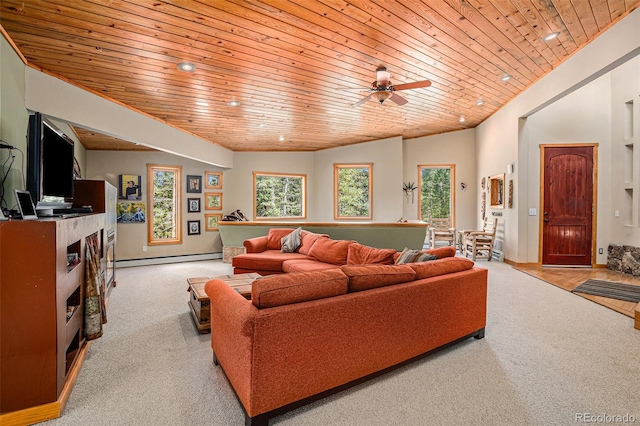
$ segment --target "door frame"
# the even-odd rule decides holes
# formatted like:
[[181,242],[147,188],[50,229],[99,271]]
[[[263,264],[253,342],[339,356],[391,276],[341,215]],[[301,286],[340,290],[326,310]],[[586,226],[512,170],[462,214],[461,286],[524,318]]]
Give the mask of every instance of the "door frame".
[[[592,143],[540,144],[540,174],[539,191],[540,195],[539,208],[539,236],[538,265],[542,265],[543,253],[543,218],[545,187],[544,189],[545,173],[544,161],[545,155],[545,148],[593,147],[593,186],[592,191],[593,195],[592,218],[591,253],[591,267],[596,266],[597,244],[596,238],[597,232],[597,203],[598,165],[598,151],[599,143],[594,142]],[[560,268],[564,265],[558,265]],[[565,267],[571,267],[570,265]]]

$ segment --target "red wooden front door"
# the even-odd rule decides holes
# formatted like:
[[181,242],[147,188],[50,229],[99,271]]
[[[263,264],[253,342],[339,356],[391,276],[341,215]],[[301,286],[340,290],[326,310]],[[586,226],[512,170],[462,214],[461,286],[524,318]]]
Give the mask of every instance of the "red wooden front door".
[[591,265],[592,257],[593,174],[593,146],[555,147],[546,146],[544,150],[544,173],[543,240],[542,263],[549,265]]

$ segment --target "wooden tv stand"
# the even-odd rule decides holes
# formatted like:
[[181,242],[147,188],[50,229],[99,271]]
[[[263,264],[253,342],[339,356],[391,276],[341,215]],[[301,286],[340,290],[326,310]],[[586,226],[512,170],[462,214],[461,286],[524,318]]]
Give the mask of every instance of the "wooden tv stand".
[[[96,213],[67,218],[43,218],[36,220],[13,220],[0,222],[0,369],[2,376],[0,383],[0,425],[21,425],[37,423],[60,416],[68,399],[90,344],[84,338],[84,321],[86,236],[97,234],[100,247],[101,268],[107,284],[115,284],[115,194],[115,188],[104,181],[77,181],[76,193],[91,192],[98,201],[89,199],[89,204],[99,205]],[[108,265],[109,255],[113,265]],[[77,254],[78,261],[73,261]]]

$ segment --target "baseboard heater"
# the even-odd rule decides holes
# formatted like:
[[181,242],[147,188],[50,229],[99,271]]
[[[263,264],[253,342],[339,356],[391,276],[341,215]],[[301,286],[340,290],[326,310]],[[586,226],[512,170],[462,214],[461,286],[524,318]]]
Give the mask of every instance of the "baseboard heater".
[[493,250],[492,253],[492,259],[494,259],[500,262],[503,262],[504,260],[504,255],[501,251]]
[[165,264],[187,262],[194,261],[209,260],[222,259],[222,253],[208,253],[204,254],[183,255],[175,256],[157,257],[149,258],[118,260],[116,262],[116,267],[119,268],[150,265]]

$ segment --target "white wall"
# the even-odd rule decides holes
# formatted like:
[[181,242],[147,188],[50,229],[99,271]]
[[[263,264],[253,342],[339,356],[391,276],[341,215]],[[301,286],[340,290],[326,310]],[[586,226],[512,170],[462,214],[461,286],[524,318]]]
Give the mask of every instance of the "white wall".
[[26,82],[25,103],[28,109],[107,135],[148,146],[183,157],[200,161],[219,167],[233,167],[233,151],[205,140],[155,119],[44,73],[29,67],[25,69]]
[[397,222],[403,215],[403,193],[402,189],[403,169],[402,138],[396,137],[376,141],[323,150],[314,153],[314,168],[315,182],[313,186],[313,200],[316,207],[313,221],[324,222],[333,221],[333,210],[334,196],[333,191],[334,163],[373,163],[373,222]]
[[[526,150],[528,170],[526,177],[527,186],[526,197],[527,208],[536,208],[539,214],[541,208],[540,201],[540,144],[581,143],[598,143],[597,156],[597,221],[596,248],[603,248],[603,254],[596,254],[596,264],[606,264],[606,248],[610,240],[611,202],[611,106],[609,100],[611,96],[611,74],[606,74],[527,118],[522,130],[525,134],[521,134],[529,143],[521,149]],[[528,216],[527,225],[527,262],[538,262],[539,216]]]
[[506,259],[519,263],[527,263],[529,250],[527,225],[529,220],[528,214],[528,143],[520,140],[520,118],[530,116],[536,111],[552,103],[601,76],[640,53],[640,8],[635,10],[584,48],[576,53],[555,69],[530,87],[477,127],[476,132],[477,156],[477,173],[476,180],[504,171],[508,164],[515,163],[514,184],[514,209],[504,209],[504,245],[503,250]]
[[225,173],[225,185],[232,189],[229,196],[225,195],[225,205],[229,206],[229,212],[240,208],[247,217],[253,219],[254,214],[253,171],[264,172],[307,174],[307,222],[333,222],[333,163],[373,163],[373,222],[394,222],[402,218],[402,138],[394,138],[313,152],[235,152],[234,167]]
[[[26,168],[27,142],[26,138],[29,114],[24,104],[25,92],[25,81],[24,77],[25,65],[4,37],[0,35],[0,139],[22,151],[23,156],[17,151],[12,151],[16,157],[4,185],[4,199],[6,204],[2,204],[2,208],[17,208],[13,192],[13,188],[25,189],[23,163]],[[9,150],[0,149],[0,164],[4,164],[10,154]]]
[[[204,187],[204,171],[221,171],[222,169],[203,163],[158,151],[145,152],[119,151],[87,151],[87,171],[82,173],[85,179],[105,180],[118,187],[120,174],[141,175],[142,201],[148,204],[147,175],[147,164],[158,164],[176,166],[182,166],[181,198],[182,212],[182,244],[148,246],[148,250],[144,253],[143,246],[147,246],[147,230],[148,220],[144,223],[119,223],[116,252],[116,260],[138,259],[182,255],[215,253],[223,251],[218,231],[205,231],[204,221],[206,213],[226,213],[230,210],[227,196],[234,191],[233,181],[229,182],[227,174],[223,172],[223,189],[210,192],[223,192],[223,211],[204,210],[204,193],[210,190],[203,189],[200,194],[186,192],[186,175],[198,175],[203,177]],[[187,198],[201,198],[201,213],[187,213]],[[200,220],[201,235],[187,235],[187,224],[188,220]]]
[[[611,179],[611,204],[607,210],[611,220],[611,243],[625,245],[640,246],[640,58],[635,59],[621,66],[612,72],[611,102],[612,118],[612,149],[611,156],[613,173]],[[619,211],[619,217],[615,216],[614,211]],[[627,103],[631,104],[631,108],[627,110]]]
[[235,152],[234,157],[234,167],[225,172],[224,177],[225,197],[224,204],[226,213],[240,209],[250,221],[254,219],[254,199],[253,172],[307,174],[307,221],[314,221],[312,216],[315,209],[313,187],[315,180],[313,164],[313,153],[307,152]]
[[[476,197],[480,187],[476,179],[475,128],[403,141],[404,172],[403,170],[404,182],[413,182],[417,185],[419,181],[418,170],[419,165],[455,164],[456,173],[454,185],[455,191],[455,228],[460,229],[476,229],[476,215],[479,211],[479,204]],[[414,195],[414,204],[404,196],[404,203],[403,218],[412,220],[419,218],[418,190]],[[465,190],[460,189],[463,181],[467,186]]]

